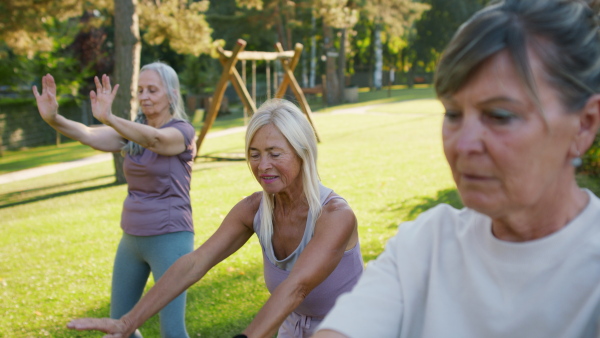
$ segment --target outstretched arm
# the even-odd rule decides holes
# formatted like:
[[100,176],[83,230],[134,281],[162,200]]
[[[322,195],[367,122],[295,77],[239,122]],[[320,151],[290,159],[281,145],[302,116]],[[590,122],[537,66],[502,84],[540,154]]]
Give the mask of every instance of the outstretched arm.
[[279,285],[248,327],[244,332],[249,337],[272,337],[286,318],[304,299],[311,291],[325,280],[335,269],[339,263],[345,251],[355,246],[358,240],[356,219],[352,210],[345,202],[339,199],[334,199],[325,206],[321,215],[315,225],[314,235],[296,262],[288,278]]
[[109,77],[103,74],[101,81],[95,76],[96,91],[91,91],[90,94],[93,115],[104,124],[111,127],[120,135],[124,138],[132,141],[160,155],[171,156],[182,153],[186,149],[184,136],[180,131],[175,128],[164,128],[160,129],[138,123],[113,115],[111,109],[112,103],[117,92],[119,85],[118,84],[112,89]]
[[76,319],[67,324],[68,328],[79,330],[96,330],[112,334],[105,337],[128,337],[149,318],[158,312],[171,301],[193,284],[198,281],[215,265],[242,247],[253,234],[252,221],[258,207],[255,194],[239,202],[228,214],[219,228],[206,242],[193,252],[178,259],[138,303],[131,311],[118,320],[106,318],[98,319],[90,318]]
[[42,77],[42,93],[40,94],[36,86],[33,86],[32,90],[35,97],[40,115],[48,124],[60,133],[70,138],[78,141],[95,149],[110,152],[115,152],[119,151],[123,145],[123,138],[111,128],[106,126],[88,127],[81,123],[70,120],[58,114],[58,103],[56,99],[56,85],[52,76],[48,74]]

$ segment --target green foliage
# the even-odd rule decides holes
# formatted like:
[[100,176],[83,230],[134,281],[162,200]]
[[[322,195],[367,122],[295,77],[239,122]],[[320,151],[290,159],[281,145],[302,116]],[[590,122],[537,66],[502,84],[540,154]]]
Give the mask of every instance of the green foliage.
[[489,0],[461,0],[457,1],[439,0],[424,0],[430,7],[415,24],[415,34],[412,34],[405,54],[406,62],[412,65],[420,62],[423,67],[432,68],[431,64],[436,62],[439,56],[450,40],[460,25],[470,17],[473,13],[482,8]]
[[140,26],[144,31],[143,38],[150,44],[155,45],[160,44],[167,40],[171,48],[175,51],[181,54],[191,54],[196,56],[210,52],[212,45],[211,35],[212,31],[207,22],[204,14],[208,9],[209,5],[209,1],[205,0],[189,3],[189,5],[184,5],[180,0],[163,0],[159,2],[147,0],[139,2],[139,10]]
[[600,133],[595,138],[595,139],[590,148],[582,157],[583,163],[582,167],[579,168],[579,171],[595,177],[600,177]]

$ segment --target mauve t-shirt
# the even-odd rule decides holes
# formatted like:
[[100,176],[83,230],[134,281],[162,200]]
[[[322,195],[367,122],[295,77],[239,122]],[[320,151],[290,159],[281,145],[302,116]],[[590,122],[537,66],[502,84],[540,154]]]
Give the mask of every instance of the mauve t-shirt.
[[160,128],[172,127],[177,129],[184,135],[185,151],[177,155],[171,156],[162,156],[145,148],[141,154],[134,156],[126,155],[123,164],[124,173],[128,184],[128,194],[124,202],[121,223],[122,230],[128,234],[138,236],[151,236],[183,231],[193,232],[193,225],[190,198],[190,187],[192,163],[196,153],[196,147],[194,141],[195,131],[192,125],[186,121],[173,119]]

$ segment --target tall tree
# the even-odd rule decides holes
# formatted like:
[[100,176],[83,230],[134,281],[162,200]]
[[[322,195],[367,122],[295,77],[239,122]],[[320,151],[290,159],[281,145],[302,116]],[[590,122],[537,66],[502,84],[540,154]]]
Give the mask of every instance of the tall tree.
[[[114,0],[115,15],[114,19],[115,33],[115,82],[121,86],[115,98],[113,111],[115,115],[130,120],[132,120],[137,113],[138,108],[137,95],[137,83],[140,65],[141,44],[139,32],[139,22],[137,12],[137,0]],[[114,153],[113,156],[117,183],[126,183],[123,168],[123,161],[124,159],[120,153]]]
[[475,12],[483,7],[489,1],[485,0],[425,0],[431,7],[415,24],[416,34],[413,34],[409,40],[409,44],[405,47],[403,53],[406,62],[413,69],[419,64],[432,69],[439,56],[459,26]]
[[[326,67],[327,89],[326,87],[327,103],[331,105],[343,102],[343,90],[345,86],[346,56],[346,30],[352,28],[358,20],[358,11],[353,0],[316,0],[315,3],[319,9],[318,13],[323,22],[324,38],[324,48],[327,56]],[[334,48],[334,42],[333,28],[339,29],[341,38],[338,42],[338,50]],[[332,58],[334,55],[337,60]]]
[[431,7],[427,4],[422,3],[412,0],[364,0],[362,13],[374,24],[373,38],[374,44],[373,44],[375,59],[373,79],[374,87],[379,90],[382,85],[382,80],[383,60],[382,53],[383,43],[387,41],[390,37],[397,39],[408,39],[407,32],[414,22],[420,18],[424,11]]

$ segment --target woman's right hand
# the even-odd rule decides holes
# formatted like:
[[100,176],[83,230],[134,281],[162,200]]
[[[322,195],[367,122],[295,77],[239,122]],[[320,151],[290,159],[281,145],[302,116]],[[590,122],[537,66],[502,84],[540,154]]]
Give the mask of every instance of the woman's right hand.
[[56,99],[56,85],[53,77],[49,74],[42,77],[42,91],[41,95],[40,95],[36,86],[34,85],[32,89],[34,95],[37,103],[38,109],[42,118],[49,123],[53,121],[58,114],[58,103]]
[[81,331],[88,330],[97,330],[108,334],[103,337],[105,338],[127,338],[135,332],[136,328],[129,328],[129,326],[123,319],[97,318],[83,318],[79,319],[75,319],[67,324],[67,328]]

